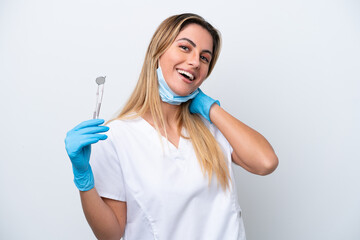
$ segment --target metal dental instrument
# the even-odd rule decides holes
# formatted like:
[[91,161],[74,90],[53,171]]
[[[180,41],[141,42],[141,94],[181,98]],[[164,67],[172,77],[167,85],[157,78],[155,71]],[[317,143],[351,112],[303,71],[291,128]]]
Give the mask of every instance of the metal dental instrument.
[[106,76],[104,77],[98,77],[96,78],[96,82],[98,85],[96,96],[96,103],[94,112],[93,117],[93,119],[98,119],[99,117],[100,109],[102,101],[103,93],[104,89],[104,85]]

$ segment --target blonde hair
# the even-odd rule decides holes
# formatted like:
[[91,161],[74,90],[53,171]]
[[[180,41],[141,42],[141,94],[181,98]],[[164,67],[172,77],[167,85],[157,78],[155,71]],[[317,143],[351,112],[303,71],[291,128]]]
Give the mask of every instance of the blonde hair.
[[[152,117],[155,127],[160,135],[160,129],[164,130],[166,138],[167,136],[163,114],[161,108],[161,100],[159,94],[156,70],[158,66],[158,61],[160,57],[169,47],[175,40],[180,31],[186,26],[192,23],[200,25],[210,33],[213,39],[213,54],[211,62],[209,64],[209,68],[207,76],[209,76],[214,67],[219,55],[221,42],[220,33],[212,26],[201,17],[195,14],[189,13],[171,16],[162,22],[155,32],[148,47],[142,69],[136,86],[132,94],[122,110],[115,119],[132,119],[142,116],[149,111]],[[197,114],[190,114],[189,109],[190,100],[188,102],[181,104],[181,111],[179,111],[177,118],[178,131],[181,135],[181,127],[186,128],[193,146],[203,174],[208,176],[209,186],[214,172],[221,186],[225,191],[229,186],[229,180],[230,178],[229,171],[224,154],[214,137],[201,119]],[[182,135],[181,137],[187,138]]]

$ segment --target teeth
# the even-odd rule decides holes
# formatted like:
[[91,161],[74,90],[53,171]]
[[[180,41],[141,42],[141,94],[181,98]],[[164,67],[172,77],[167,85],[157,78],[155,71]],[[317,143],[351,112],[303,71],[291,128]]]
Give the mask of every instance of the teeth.
[[181,74],[183,74],[189,77],[190,80],[193,80],[194,78],[194,77],[191,73],[181,70],[176,70]]

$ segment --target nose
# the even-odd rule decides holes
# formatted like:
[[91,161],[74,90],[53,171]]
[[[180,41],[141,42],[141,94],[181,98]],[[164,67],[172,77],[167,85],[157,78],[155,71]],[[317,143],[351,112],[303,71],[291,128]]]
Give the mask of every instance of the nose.
[[188,59],[188,64],[194,67],[194,68],[198,68],[200,65],[200,55],[194,51],[193,53],[189,54]]

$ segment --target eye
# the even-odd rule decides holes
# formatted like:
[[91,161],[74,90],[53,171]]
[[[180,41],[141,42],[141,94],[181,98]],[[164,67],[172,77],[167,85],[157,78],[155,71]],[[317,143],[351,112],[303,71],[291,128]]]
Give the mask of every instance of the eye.
[[184,50],[187,51],[190,49],[186,46],[184,46],[180,45],[179,47]]
[[204,56],[200,56],[201,59],[207,63],[209,63],[209,59],[208,58]]

